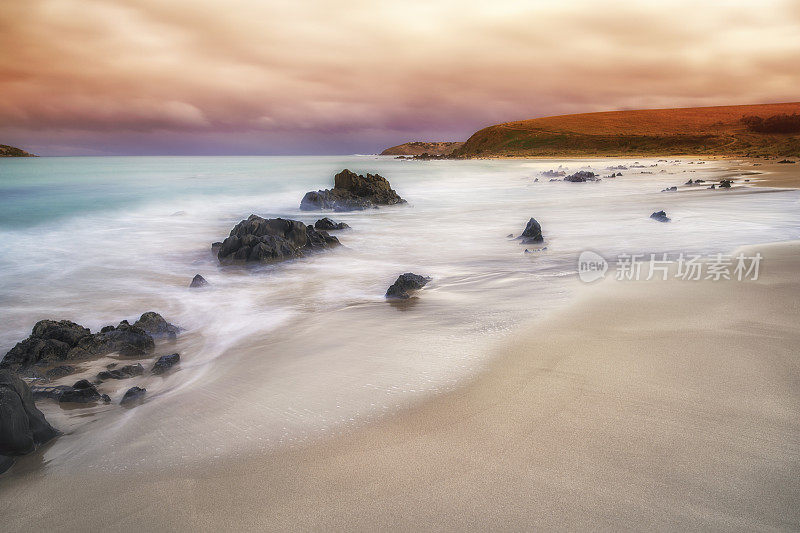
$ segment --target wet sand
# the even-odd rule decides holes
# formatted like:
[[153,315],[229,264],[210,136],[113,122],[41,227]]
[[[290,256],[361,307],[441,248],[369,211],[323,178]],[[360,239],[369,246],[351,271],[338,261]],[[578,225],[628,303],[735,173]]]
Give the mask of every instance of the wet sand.
[[70,530],[190,530],[429,529],[446,530],[490,528],[517,529],[796,529],[800,524],[800,303],[800,242],[756,247],[765,256],[759,281],[731,282],[605,282],[585,288],[574,305],[545,321],[530,325],[506,346],[482,375],[462,388],[361,429],[311,445],[264,454],[229,458],[203,467],[69,476],[34,469],[0,489],[0,511],[7,531],[55,528]]

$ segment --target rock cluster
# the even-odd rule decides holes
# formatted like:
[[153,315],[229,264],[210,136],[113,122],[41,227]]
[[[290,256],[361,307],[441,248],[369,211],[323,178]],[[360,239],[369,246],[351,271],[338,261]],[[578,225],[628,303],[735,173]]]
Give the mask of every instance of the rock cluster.
[[350,226],[343,222],[336,222],[327,217],[317,220],[314,224],[314,228],[318,230],[330,231],[337,230],[342,230],[350,228]]
[[336,211],[347,211],[368,209],[381,205],[390,205],[406,203],[391,187],[388,181],[380,175],[374,174],[360,175],[346,169],[335,175],[333,189],[314,191],[306,193],[301,202],[300,209],[305,210],[313,210],[330,209]]
[[316,230],[313,226],[308,226],[299,221],[279,218],[267,219],[252,214],[248,219],[239,222],[217,249],[217,256],[220,263],[239,262],[252,262],[271,263],[304,256],[306,252],[320,250],[340,245],[338,239],[323,231]]
[[[152,353],[155,347],[154,338],[174,337],[180,329],[170,324],[156,312],[146,312],[132,325],[124,320],[116,326],[106,326],[97,333],[91,333],[89,329],[69,321],[42,320],[35,325],[29,337],[15,345],[0,362],[0,368],[13,370],[18,372],[30,370],[34,366],[52,365],[61,362],[82,360],[115,352],[125,357],[141,357]],[[62,365],[50,371],[55,371],[57,378],[66,375],[75,369],[70,365]]]
[[571,182],[578,182],[597,181],[600,179],[594,172],[588,171],[580,171],[575,173],[568,176],[564,177],[564,181]]

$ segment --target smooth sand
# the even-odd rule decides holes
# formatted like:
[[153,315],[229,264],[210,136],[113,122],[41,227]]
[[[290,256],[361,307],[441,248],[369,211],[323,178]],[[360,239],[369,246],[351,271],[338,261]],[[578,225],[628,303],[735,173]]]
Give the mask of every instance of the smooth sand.
[[349,434],[306,447],[253,457],[233,458],[200,470],[70,475],[38,470],[0,489],[2,530],[53,528],[73,530],[216,530],[533,529],[791,530],[800,528],[800,276],[800,242],[757,247],[765,257],[758,282],[605,282],[587,287],[577,302],[558,316],[530,326],[507,346],[478,379],[454,392]]

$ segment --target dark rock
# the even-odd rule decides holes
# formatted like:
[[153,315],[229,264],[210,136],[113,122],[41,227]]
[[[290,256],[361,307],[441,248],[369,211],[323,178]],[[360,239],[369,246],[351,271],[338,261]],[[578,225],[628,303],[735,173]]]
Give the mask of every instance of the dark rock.
[[662,190],[661,192],[677,192],[677,186],[671,186],[673,187],[668,187]]
[[71,374],[76,372],[77,369],[73,366],[69,365],[62,365],[49,369],[45,374],[48,380],[55,380]]
[[343,222],[336,222],[327,217],[317,220],[314,224],[314,228],[318,230],[323,230],[327,231],[348,229],[350,226]]
[[380,175],[375,174],[359,175],[346,169],[335,175],[333,189],[314,191],[306,193],[301,202],[300,209],[305,210],[331,209],[337,211],[363,210],[380,205],[390,205],[406,203],[391,187],[388,181]]
[[180,357],[178,353],[175,353],[167,355],[161,356],[154,365],[151,371],[154,374],[161,374],[165,372],[180,361]]
[[267,219],[252,214],[247,220],[243,220],[234,227],[219,249],[218,258],[220,262],[254,262],[271,263],[303,256],[305,252],[319,250],[339,245],[338,239],[323,231],[319,231],[298,221],[279,218]]
[[[47,422],[43,414],[35,406],[33,397],[27,384],[12,372],[7,370],[0,370],[0,456],[12,456],[25,454],[33,451],[35,447],[48,441],[59,433]],[[0,471],[10,466],[9,460],[0,457]]]
[[670,222],[671,219],[666,215],[665,211],[661,211],[655,212],[650,215],[650,218],[660,222]]
[[693,184],[693,180],[691,179],[689,179],[686,183],[685,185],[691,185]]
[[514,234],[512,233],[510,234],[509,235],[508,233],[507,238],[513,238],[514,236]]
[[106,394],[102,394],[101,396],[101,400],[105,403],[110,403],[111,401],[111,400],[110,396]]
[[555,178],[562,177],[566,175],[566,172],[558,170],[551,170],[553,169],[545,171],[542,172],[542,176],[546,178]]
[[716,188],[715,184],[713,184],[709,187],[707,188],[709,189],[716,189]]
[[34,400],[50,399],[58,401],[64,391],[73,390],[71,386],[62,385],[60,386],[32,386],[30,389]]
[[192,280],[189,286],[191,288],[198,288],[202,287],[210,285],[209,284],[200,274],[196,274]]
[[121,405],[130,403],[139,400],[145,396],[146,390],[145,388],[141,388],[137,386],[134,386],[127,390],[124,394],[120,402]]
[[777,162],[780,164],[793,164],[796,162],[787,159],[783,159],[783,160]]
[[140,328],[155,339],[164,338],[175,338],[180,331],[180,328],[167,322],[160,314],[152,311],[148,311],[141,315],[141,317],[132,326]]
[[93,384],[84,379],[77,382],[69,389],[62,392],[59,398],[59,403],[91,403],[101,400],[101,395]]
[[699,179],[697,179],[693,182],[696,184],[701,183],[705,183],[705,180]]
[[540,224],[532,217],[528,222],[522,234],[517,239],[521,241],[521,244],[538,243],[543,242],[543,237]]
[[124,366],[118,369],[112,369],[98,373],[97,378],[103,380],[113,379],[118,380],[125,379],[140,375],[144,373],[144,368],[140,363],[135,365],[130,365]]
[[99,333],[82,338],[74,348],[68,354],[68,359],[83,359],[105,355],[117,351],[122,357],[140,357],[145,356],[153,352],[155,347],[153,337],[142,328],[123,320],[118,326],[110,329],[106,327]]
[[14,464],[14,460],[12,457],[8,457],[0,454],[0,474],[8,470]]
[[409,292],[418,290],[424,287],[429,282],[431,278],[418,275],[411,273],[404,273],[398,277],[396,281],[389,288],[386,293],[385,297],[389,299],[406,299],[410,298]]
[[731,184],[732,184],[731,180],[727,179],[722,179],[719,184],[719,188],[731,188]]
[[5,368],[17,371],[23,370],[40,363],[54,363],[68,359],[69,351],[83,339],[91,335],[90,330],[70,321],[63,320],[58,322],[50,320],[43,320],[36,323],[30,336],[13,347],[0,362],[0,368]]
[[593,172],[589,171],[580,171],[565,177],[563,181],[572,182],[578,182],[597,181],[598,179],[597,175]]

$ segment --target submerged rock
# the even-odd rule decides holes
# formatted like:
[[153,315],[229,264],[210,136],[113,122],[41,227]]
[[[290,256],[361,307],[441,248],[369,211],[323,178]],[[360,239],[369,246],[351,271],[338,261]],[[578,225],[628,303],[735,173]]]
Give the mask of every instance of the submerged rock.
[[334,176],[334,189],[329,189],[309,192],[302,198],[300,210],[311,210],[330,209],[337,211],[363,210],[381,205],[392,205],[406,203],[391,187],[388,181],[382,176],[375,174],[359,175],[346,169]]
[[161,356],[154,365],[151,371],[154,374],[162,374],[168,370],[180,361],[180,357],[178,353],[175,353],[167,355]]
[[671,219],[666,215],[665,211],[661,211],[655,212],[650,215],[650,218],[660,222],[670,222]]
[[223,263],[232,262],[258,262],[267,263],[302,257],[306,252],[324,249],[340,245],[338,239],[323,231],[318,231],[312,226],[307,226],[300,221],[279,218],[267,219],[252,214],[248,219],[242,221],[236,225],[218,250],[218,260]]
[[143,398],[146,392],[146,388],[142,388],[135,386],[127,390],[124,394],[120,402],[121,405],[128,404]]
[[208,286],[209,284],[200,274],[196,274],[192,280],[189,286],[191,288],[198,288]]
[[10,467],[13,462],[5,456],[21,455],[31,452],[38,446],[57,436],[58,432],[49,424],[42,413],[36,408],[32,394],[27,384],[12,372],[7,370],[0,370],[0,472]]
[[418,290],[424,287],[431,279],[431,278],[411,273],[404,273],[398,277],[396,281],[388,289],[385,296],[388,299],[406,299],[410,298],[410,292]]
[[129,365],[118,368],[102,371],[96,375],[98,379],[103,380],[113,379],[118,380],[125,379],[140,375],[144,373],[144,367],[139,363],[133,365]]
[[517,239],[521,241],[521,244],[539,243],[543,242],[543,238],[541,226],[534,218],[530,218],[522,234]]
[[336,222],[325,216],[324,218],[317,220],[314,224],[315,229],[320,230],[330,231],[335,230],[341,230],[350,228],[350,226],[343,222]]

